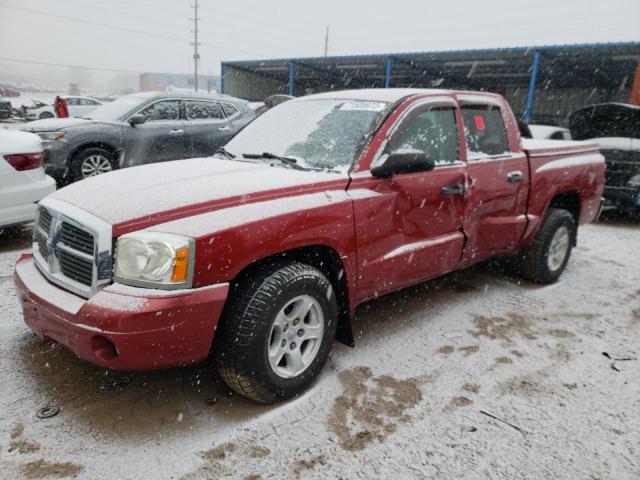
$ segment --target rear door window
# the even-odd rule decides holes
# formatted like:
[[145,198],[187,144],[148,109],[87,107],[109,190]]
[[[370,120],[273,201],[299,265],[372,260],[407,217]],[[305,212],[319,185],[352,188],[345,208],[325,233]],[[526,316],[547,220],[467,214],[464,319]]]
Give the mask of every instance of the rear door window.
[[219,105],[215,102],[197,101],[186,101],[185,103],[187,120],[221,119],[225,118]]
[[494,106],[463,106],[462,112],[467,149],[467,155],[469,160],[477,160],[488,157],[507,155],[509,151],[507,135],[504,122],[499,108]]

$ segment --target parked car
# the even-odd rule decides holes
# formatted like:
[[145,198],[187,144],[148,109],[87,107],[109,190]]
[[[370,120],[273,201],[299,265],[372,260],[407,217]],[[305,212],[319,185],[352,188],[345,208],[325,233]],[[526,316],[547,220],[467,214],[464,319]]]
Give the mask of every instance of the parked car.
[[46,172],[61,183],[72,182],[121,168],[149,163],[211,155],[240,129],[256,117],[245,102],[230,96],[186,93],[147,92],[128,95],[102,106],[83,118],[54,119],[38,121],[25,125],[22,129],[39,134],[44,141]]
[[12,104],[10,101],[6,100],[0,100],[0,119],[9,119],[12,117],[13,113],[13,109]]
[[[82,117],[87,115],[103,104],[102,102],[94,98],[77,96],[67,96],[62,97],[67,103],[70,117]],[[33,105],[22,105],[23,117],[28,120],[48,119],[56,117],[54,106],[36,98],[32,98]]]
[[545,125],[528,125],[532,138],[540,139],[561,140],[572,140],[571,133],[569,129],[557,126]]
[[411,89],[376,89],[326,93],[290,100],[264,113],[235,136],[215,157],[172,162],[119,171],[69,186],[41,201],[33,252],[19,258],[14,275],[26,322],[40,337],[60,342],[85,360],[113,370],[139,370],[189,364],[206,360],[212,351],[222,377],[235,391],[260,402],[272,402],[299,394],[320,373],[335,337],[353,346],[350,320],[357,305],[371,298],[456,270],[497,255],[512,254],[523,278],[542,284],[554,283],[564,270],[577,239],[577,225],[592,221],[598,214],[604,182],[604,160],[595,144],[536,140],[522,142],[514,116],[506,101],[497,94]]
[[604,194],[606,204],[604,208],[635,213],[640,212],[640,106],[618,103],[605,103],[590,106],[576,111],[570,116],[570,127],[574,138],[582,140],[588,139],[599,144],[600,149],[606,160],[607,167]]
[[36,209],[36,203],[44,197],[55,190],[55,183],[53,179],[45,175],[42,162],[43,154],[40,138],[34,134],[4,129],[0,129],[0,228],[27,223],[34,220]]

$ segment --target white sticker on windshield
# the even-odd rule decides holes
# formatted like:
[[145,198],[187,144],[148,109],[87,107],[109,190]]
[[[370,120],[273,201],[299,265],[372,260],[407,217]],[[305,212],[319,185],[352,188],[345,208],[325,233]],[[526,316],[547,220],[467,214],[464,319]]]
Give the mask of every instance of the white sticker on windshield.
[[387,104],[380,102],[348,102],[341,105],[340,110],[347,110],[351,111],[355,110],[364,111],[383,111]]

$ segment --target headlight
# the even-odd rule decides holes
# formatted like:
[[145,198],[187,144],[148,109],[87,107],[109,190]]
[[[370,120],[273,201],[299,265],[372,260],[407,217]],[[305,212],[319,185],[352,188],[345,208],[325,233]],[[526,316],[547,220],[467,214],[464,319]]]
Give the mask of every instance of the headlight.
[[195,243],[193,239],[178,235],[146,231],[122,235],[117,242],[115,264],[115,282],[137,286],[145,286],[168,289],[175,288],[190,288],[192,280]]
[[59,140],[63,139],[65,136],[65,132],[63,131],[57,131],[53,132],[34,132],[43,140],[49,140],[47,141]]
[[640,187],[640,172],[629,179],[628,184],[629,186],[634,187]]

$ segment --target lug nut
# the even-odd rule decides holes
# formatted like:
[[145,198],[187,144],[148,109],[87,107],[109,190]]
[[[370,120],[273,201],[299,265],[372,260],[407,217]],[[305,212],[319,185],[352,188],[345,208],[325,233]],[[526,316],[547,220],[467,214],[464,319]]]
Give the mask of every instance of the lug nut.
[[290,324],[286,323],[285,324],[283,328],[284,332],[285,331],[288,329],[289,325]]
[[299,323],[299,319],[294,319],[293,324],[295,326]]
[[303,329],[299,329],[297,332],[297,336],[300,337],[302,337],[304,335],[304,331]]
[[286,345],[286,341],[284,338],[281,343],[281,346],[284,348]]
[[291,350],[294,350],[296,348],[296,344],[295,342],[291,342],[290,347]]

